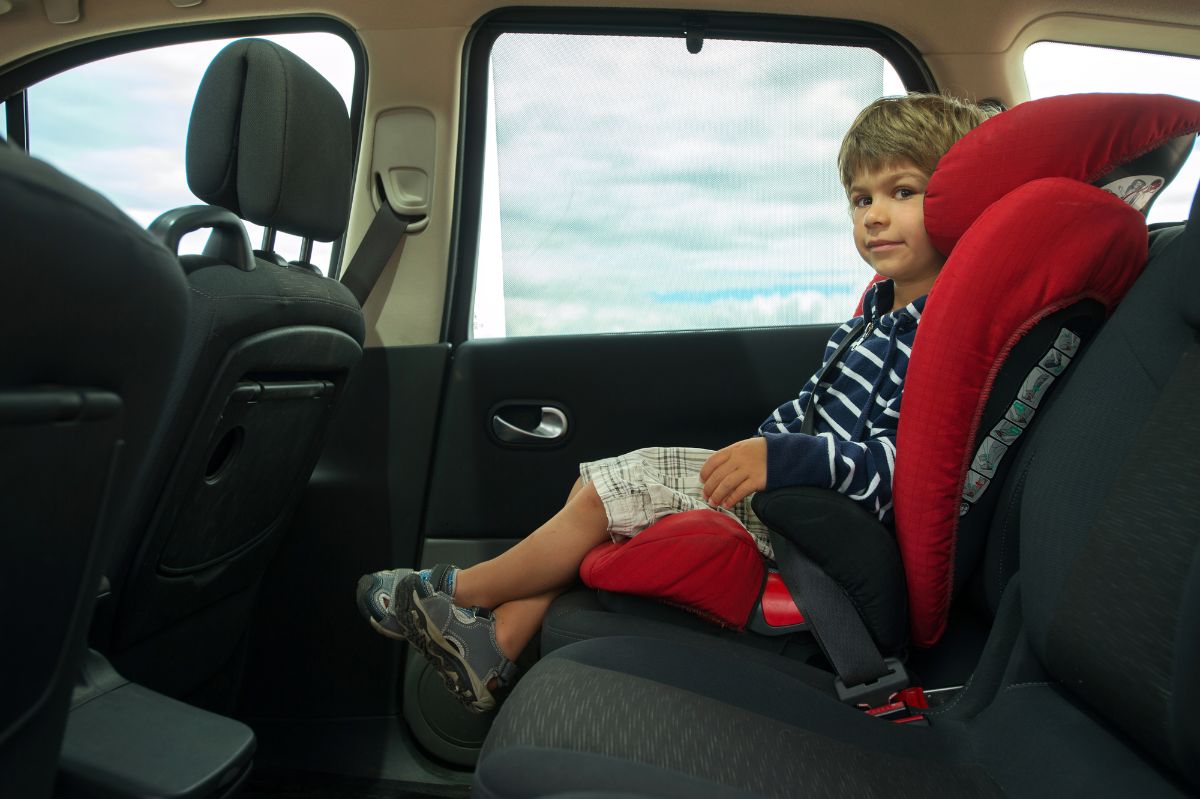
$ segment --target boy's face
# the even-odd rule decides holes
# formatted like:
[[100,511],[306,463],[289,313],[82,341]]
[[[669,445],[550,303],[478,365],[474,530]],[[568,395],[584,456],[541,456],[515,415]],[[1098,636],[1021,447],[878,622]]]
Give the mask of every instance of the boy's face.
[[880,275],[895,280],[898,295],[902,294],[912,300],[928,291],[946,259],[932,247],[923,222],[923,202],[929,177],[909,160],[900,160],[872,170],[864,170],[855,176],[849,191],[854,227],[855,244],[861,257]]

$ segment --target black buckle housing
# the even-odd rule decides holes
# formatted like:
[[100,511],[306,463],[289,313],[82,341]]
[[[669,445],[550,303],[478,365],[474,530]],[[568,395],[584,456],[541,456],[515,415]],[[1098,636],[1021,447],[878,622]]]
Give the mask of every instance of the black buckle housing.
[[840,677],[835,677],[834,684],[838,699],[844,703],[857,706],[865,704],[870,707],[876,707],[887,703],[891,695],[910,685],[910,679],[904,665],[899,659],[893,657],[883,660],[888,672],[872,682],[847,686]]

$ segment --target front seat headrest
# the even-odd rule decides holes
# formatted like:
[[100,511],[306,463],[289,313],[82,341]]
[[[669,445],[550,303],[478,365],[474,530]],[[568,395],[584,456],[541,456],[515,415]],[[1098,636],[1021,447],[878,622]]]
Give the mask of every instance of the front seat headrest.
[[228,209],[247,221],[303,237],[328,242],[343,234],[349,210],[353,157],[349,118],[342,97],[315,69],[285,48],[261,39],[245,39],[228,44],[214,59],[201,80],[191,114],[187,138],[186,167],[189,188],[203,201]]
[[1040,178],[1063,177],[1097,185],[1145,212],[1153,196],[1173,178],[1187,156],[1200,122],[1200,104],[1170,95],[1122,94],[1080,94],[1051,97],[1022,103],[987,120],[964,136],[940,161],[928,185],[924,203],[925,225],[934,246],[946,255],[986,208],[1019,186]]

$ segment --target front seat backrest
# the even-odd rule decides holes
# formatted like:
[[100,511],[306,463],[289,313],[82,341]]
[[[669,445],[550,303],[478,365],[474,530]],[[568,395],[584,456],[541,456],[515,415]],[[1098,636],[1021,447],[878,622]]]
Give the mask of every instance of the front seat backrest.
[[15,149],[0,144],[0,315],[5,329],[0,338],[0,574],[0,685],[0,797],[49,797],[69,701],[106,554],[119,508],[139,481],[151,443],[165,416],[166,397],[184,342],[188,292],[176,258],[103,197]]
[[236,669],[228,669],[247,627],[256,588],[316,462],[327,425],[349,373],[360,358],[365,326],[359,305],[341,284],[312,272],[253,257],[240,218],[308,239],[328,240],[341,235],[347,219],[353,147],[345,104],[330,84],[306,63],[278,45],[254,39],[235,42],[218,53],[199,86],[188,135],[188,182],[197,195],[213,204],[167,213],[151,229],[175,244],[191,226],[214,226],[203,255],[181,257],[194,298],[190,322],[191,374],[181,391],[164,473],[167,479],[143,535],[128,542],[113,572],[121,576],[108,651],[125,676],[162,692],[221,708],[236,688]]

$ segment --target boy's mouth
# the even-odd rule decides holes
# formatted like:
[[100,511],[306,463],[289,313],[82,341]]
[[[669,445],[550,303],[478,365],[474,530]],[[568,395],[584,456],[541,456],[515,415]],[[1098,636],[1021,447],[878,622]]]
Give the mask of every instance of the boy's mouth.
[[870,251],[875,252],[886,251],[901,246],[902,242],[896,241],[876,239],[877,240],[871,240],[866,243],[866,248]]

